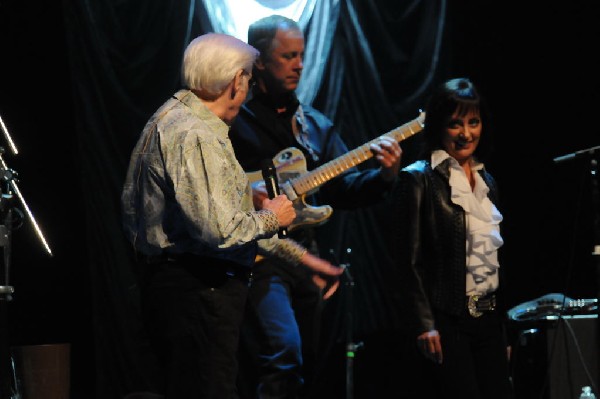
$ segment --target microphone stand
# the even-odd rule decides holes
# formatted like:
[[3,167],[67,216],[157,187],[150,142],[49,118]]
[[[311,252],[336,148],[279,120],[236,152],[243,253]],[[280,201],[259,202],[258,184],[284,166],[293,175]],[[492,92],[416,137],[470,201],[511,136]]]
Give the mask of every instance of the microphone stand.
[[[2,156],[5,151],[0,145],[0,214],[2,218],[0,228],[0,245],[3,249],[3,261],[0,265],[0,399],[21,399],[18,383],[10,347],[8,315],[8,302],[12,300],[14,289],[10,284],[11,248],[12,231],[14,222],[13,211],[20,219],[24,217],[23,213],[12,205],[13,193],[17,196],[28,219],[32,224],[38,237],[44,246],[48,254],[52,257],[52,252],[21,193],[17,184],[17,173],[8,167]],[[1,117],[0,118],[0,128],[14,155],[19,153]]]
[[10,347],[8,321],[8,302],[12,300],[12,296],[14,289],[10,284],[10,255],[12,232],[12,209],[10,203],[11,195],[2,193],[0,188],[0,211],[4,217],[2,222],[5,224],[0,225],[0,245],[3,249],[3,262],[1,266],[0,295],[0,399],[18,399],[20,396],[18,389]]
[[[598,165],[598,159],[591,157],[590,162],[591,184],[593,219],[594,249],[593,247],[592,255],[595,261],[596,273],[596,281],[597,297],[600,301],[600,191],[598,179],[599,170]],[[600,342],[600,326],[598,325],[600,322],[600,306],[596,305],[596,318],[597,342]],[[600,383],[600,367],[597,373],[597,383]],[[600,359],[600,346],[597,350],[597,359]],[[598,386],[594,387],[597,391]]]
[[[345,301],[346,346],[345,344],[346,352],[346,391],[345,399],[354,399],[354,361],[356,353],[364,344],[362,342],[354,343],[354,315],[353,311],[354,307],[354,297],[353,293],[355,286],[355,281],[349,270],[350,268],[350,264],[349,262],[339,265],[345,269],[343,274],[346,278],[345,283],[346,290]],[[351,251],[349,247],[346,254],[350,254]]]

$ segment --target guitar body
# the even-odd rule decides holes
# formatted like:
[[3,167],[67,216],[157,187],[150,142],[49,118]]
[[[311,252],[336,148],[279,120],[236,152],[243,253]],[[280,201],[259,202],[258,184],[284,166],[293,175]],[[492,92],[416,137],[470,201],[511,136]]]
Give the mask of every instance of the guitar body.
[[[289,147],[277,153],[273,160],[274,165],[277,171],[278,180],[283,192],[292,200],[294,208],[296,212],[296,217],[293,222],[287,229],[291,231],[302,226],[311,225],[320,225],[326,222],[334,211],[330,205],[317,206],[313,206],[306,203],[306,195],[315,191],[315,190],[296,196],[293,192],[289,182],[307,173],[306,160],[302,151],[294,147]],[[262,181],[262,175],[261,171],[247,173],[251,183]]]

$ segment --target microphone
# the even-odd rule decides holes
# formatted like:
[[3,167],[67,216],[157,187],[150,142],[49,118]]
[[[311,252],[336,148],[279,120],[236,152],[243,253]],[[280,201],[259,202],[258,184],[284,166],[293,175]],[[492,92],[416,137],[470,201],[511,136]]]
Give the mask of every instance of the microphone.
[[[279,195],[280,191],[276,169],[271,159],[264,159],[261,164],[262,175],[265,183],[269,199],[272,199]],[[278,230],[278,237],[281,239],[288,238],[287,228],[283,227]]]
[[558,163],[562,162],[588,155],[593,155],[596,151],[600,150],[600,146],[596,146],[594,147],[590,147],[590,148],[578,151],[568,154],[557,157],[553,159],[554,163]]

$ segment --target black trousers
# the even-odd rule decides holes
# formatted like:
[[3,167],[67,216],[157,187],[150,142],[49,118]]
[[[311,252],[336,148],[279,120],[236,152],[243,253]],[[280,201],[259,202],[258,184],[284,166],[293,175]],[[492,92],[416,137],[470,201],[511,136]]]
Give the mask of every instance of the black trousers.
[[235,386],[238,367],[236,357],[240,329],[248,288],[248,274],[241,267],[217,260],[201,258],[181,260],[166,259],[156,263],[147,265],[147,274],[142,285],[142,306],[145,325],[163,372],[162,389],[166,399],[233,399],[238,397]]
[[451,316],[439,312],[435,313],[436,327],[440,333],[443,355],[443,363],[438,365],[427,359],[417,350],[416,337],[411,336],[408,342],[410,348],[407,367],[408,373],[405,378],[409,392],[396,397],[407,398],[417,397],[424,398],[456,397],[463,399],[512,399],[513,395],[510,379],[506,337],[501,313],[497,311],[489,312],[478,318],[471,317],[465,309],[464,315],[460,317]]

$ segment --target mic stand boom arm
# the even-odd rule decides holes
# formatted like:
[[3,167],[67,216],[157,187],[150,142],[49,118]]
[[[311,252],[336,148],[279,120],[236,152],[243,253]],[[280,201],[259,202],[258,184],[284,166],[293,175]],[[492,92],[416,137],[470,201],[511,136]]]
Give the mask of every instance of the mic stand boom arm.
[[600,146],[594,146],[596,147],[591,147],[583,150],[575,151],[575,152],[556,157],[552,160],[556,163],[558,163],[566,161],[584,156],[592,155],[596,152],[600,151]]
[[[31,223],[34,228],[37,235],[47,252],[52,257],[52,252],[48,244],[45,239],[43,234],[36,221],[33,215],[25,201],[22,195],[14,178],[15,176],[15,172],[8,168],[4,160],[1,155],[0,156],[0,162],[2,174],[2,180],[6,181],[9,188],[12,191],[16,194],[26,214],[28,219]],[[0,154],[3,152],[0,150]]]

